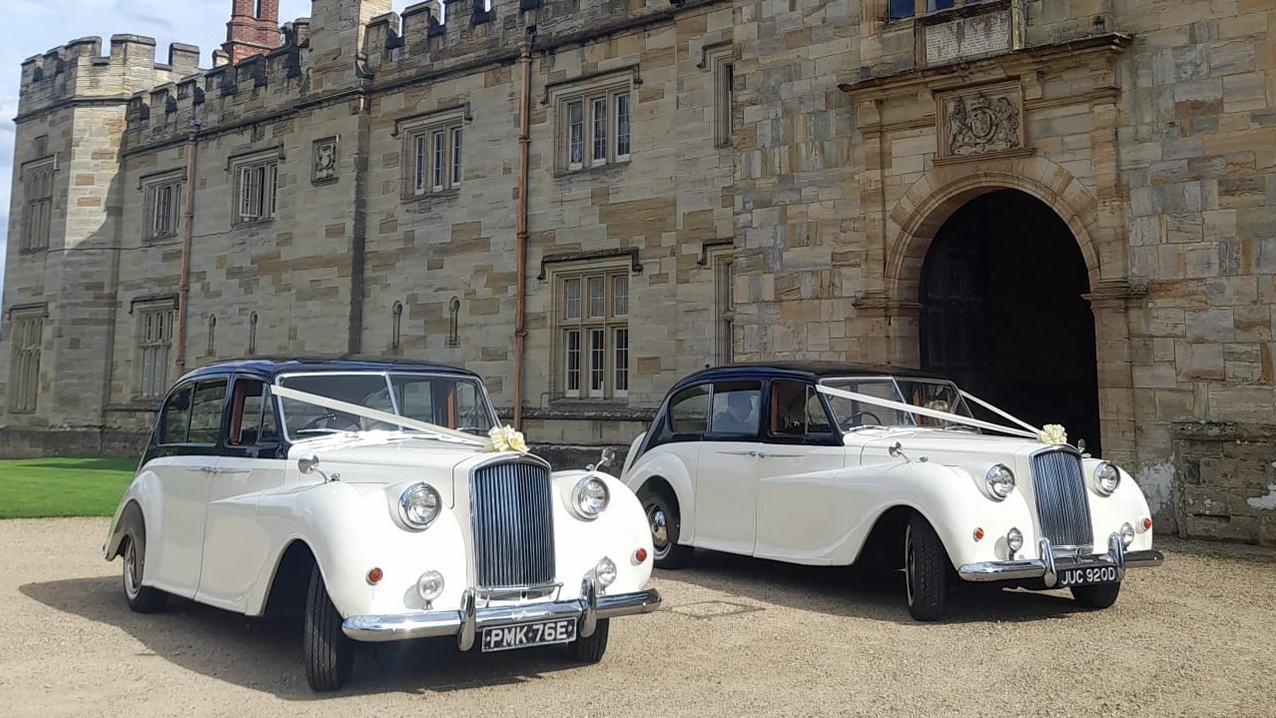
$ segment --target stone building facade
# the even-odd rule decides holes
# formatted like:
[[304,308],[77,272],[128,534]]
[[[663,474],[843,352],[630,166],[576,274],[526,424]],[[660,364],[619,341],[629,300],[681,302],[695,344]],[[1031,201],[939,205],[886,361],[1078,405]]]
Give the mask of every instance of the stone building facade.
[[1166,531],[1268,543],[1276,533],[1276,10],[1268,0],[514,0],[428,2],[391,14],[390,0],[315,0],[313,14],[273,33],[275,2],[235,2],[230,39],[210,71],[197,69],[198,50],[176,44],[161,65],[148,38],[113,36],[108,57],[96,39],[76,41],[24,62],[0,354],[4,453],[130,451],[148,427],[160,394],[181,368],[242,355],[384,355],[464,365],[484,375],[497,405],[537,443],[560,446],[628,445],[677,378],[719,361],[798,357],[907,365],[942,371],[1037,424],[1056,421],[1135,475]]

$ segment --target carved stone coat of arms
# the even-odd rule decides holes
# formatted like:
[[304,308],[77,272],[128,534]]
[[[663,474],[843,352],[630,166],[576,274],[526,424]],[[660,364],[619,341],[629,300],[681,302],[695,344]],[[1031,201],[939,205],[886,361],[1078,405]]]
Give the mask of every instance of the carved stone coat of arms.
[[944,156],[957,157],[1019,149],[1023,144],[1021,129],[1021,113],[1018,93],[989,93],[980,92],[948,96],[942,99]]

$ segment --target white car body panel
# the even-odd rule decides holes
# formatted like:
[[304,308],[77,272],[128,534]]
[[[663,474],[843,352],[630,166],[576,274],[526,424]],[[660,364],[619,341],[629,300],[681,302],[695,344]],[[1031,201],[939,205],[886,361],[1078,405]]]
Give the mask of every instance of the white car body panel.
[[[768,442],[721,442],[711,439],[660,444],[627,461],[622,480],[637,493],[654,480],[664,480],[676,490],[681,522],[680,544],[801,564],[842,566],[856,562],[879,517],[895,507],[906,507],[922,515],[935,528],[955,569],[983,562],[1041,558],[1037,543],[1041,537],[1029,464],[1029,455],[1041,450],[1074,448],[1019,438],[950,429],[904,426],[861,429],[844,434],[842,446]],[[1142,524],[1151,515],[1144,495],[1129,474],[1121,470],[1121,482],[1112,496],[1103,496],[1093,487],[1093,474],[1101,460],[1086,457],[1081,461],[1091,518],[1092,548],[1096,554],[1106,552],[1110,536],[1129,523],[1136,531],[1127,552],[1151,550],[1153,533]],[[984,476],[997,462],[1009,466],[1017,478],[1015,490],[1000,502],[987,496]],[[1023,533],[1023,547],[1012,556],[1005,538],[1012,526]],[[904,454],[892,457],[890,450],[897,442]],[[745,453],[724,454],[721,447],[732,447]],[[975,539],[976,529],[983,529],[983,540]]]
[[[512,451],[487,452],[478,437],[469,445],[400,432],[371,431],[328,435],[293,442],[287,459],[198,455],[154,458],[139,468],[115,512],[103,551],[108,561],[118,554],[126,509],[134,504],[145,522],[146,550],[143,584],[217,607],[254,616],[263,615],[282,556],[297,541],[312,552],[334,606],[343,617],[412,615],[429,609],[417,590],[417,579],[429,568],[443,573],[445,590],[432,604],[433,610],[460,608],[464,591],[475,587],[468,477],[472,468],[493,461],[541,461]],[[618,567],[616,580],[598,591],[600,597],[642,591],[651,576],[652,559],[635,560],[636,551],[651,556],[651,538],[638,500],[621,481],[600,471],[593,472],[610,490],[610,505],[593,521],[579,519],[569,506],[571,491],[586,471],[560,471],[550,474],[555,498],[552,507],[556,579],[562,585],[552,594],[512,602],[520,605],[582,599],[582,582],[605,555]],[[427,482],[438,491],[443,506],[437,519],[426,530],[405,529],[397,512],[401,492],[416,482]],[[321,459],[317,470],[302,474],[297,460],[312,455]],[[384,577],[375,586],[368,581],[368,571],[380,567]]]

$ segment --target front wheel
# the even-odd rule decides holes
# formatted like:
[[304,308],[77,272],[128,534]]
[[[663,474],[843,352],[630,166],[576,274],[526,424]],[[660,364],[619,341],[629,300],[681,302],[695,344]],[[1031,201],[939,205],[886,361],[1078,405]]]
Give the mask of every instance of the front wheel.
[[932,526],[922,516],[914,515],[909,520],[905,534],[905,572],[908,609],[913,618],[920,621],[937,621],[944,613],[948,594],[949,568],[946,550]]
[[328,691],[340,689],[347,681],[353,668],[355,645],[342,631],[342,618],[331,601],[319,569],[316,565],[312,570],[307,597],[305,620],[304,648],[307,680],[312,689],[318,691]]
[[654,566],[663,569],[675,569],[684,567],[690,563],[693,551],[692,547],[678,544],[680,533],[680,516],[676,500],[671,499],[665,491],[644,489],[639,496],[645,512],[652,538]]
[[1119,594],[1121,583],[1113,583],[1071,587],[1071,591],[1076,604],[1088,609],[1106,609],[1114,604]]
[[594,633],[586,638],[579,638],[569,644],[569,654],[573,660],[588,663],[595,663],[601,660],[607,648],[609,629],[609,619],[598,619],[596,625]]

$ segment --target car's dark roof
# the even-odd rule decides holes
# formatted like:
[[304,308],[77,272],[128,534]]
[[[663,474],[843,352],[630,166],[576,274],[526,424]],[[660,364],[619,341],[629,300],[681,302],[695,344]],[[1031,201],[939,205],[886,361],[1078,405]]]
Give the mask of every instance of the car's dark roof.
[[476,377],[473,372],[448,365],[399,359],[365,358],[354,357],[337,359],[329,357],[254,357],[221,361],[206,365],[188,372],[178,381],[183,381],[213,374],[223,375],[233,371],[252,374],[273,380],[276,376],[286,373],[302,373],[332,371],[379,371],[444,373]]
[[804,379],[815,379],[831,377],[892,376],[898,377],[940,380],[947,380],[947,377],[910,368],[824,361],[772,361],[739,363],[704,369],[689,376],[678,382],[676,388],[692,383],[709,380],[717,380],[762,374],[787,376]]

